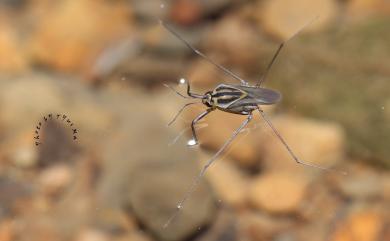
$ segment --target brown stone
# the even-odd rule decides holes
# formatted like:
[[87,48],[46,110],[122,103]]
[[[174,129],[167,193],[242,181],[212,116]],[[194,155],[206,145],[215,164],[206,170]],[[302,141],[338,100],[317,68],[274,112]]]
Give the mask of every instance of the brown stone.
[[93,229],[85,229],[80,232],[76,238],[76,241],[107,241],[111,240],[108,234],[105,233],[101,231]]
[[132,232],[130,234],[121,236],[115,239],[112,240],[114,241],[152,241],[154,240],[145,233],[141,231],[139,232],[136,231]]
[[270,213],[290,213],[297,212],[304,199],[307,185],[310,180],[307,176],[299,175],[289,172],[273,171],[275,172],[269,172],[256,178],[253,182],[251,187],[250,196],[251,203],[258,209],[264,210]]
[[346,14],[350,19],[351,20],[359,20],[357,19],[363,20],[370,16],[387,15],[390,13],[390,4],[388,1],[378,0],[353,0],[347,2],[347,10]]
[[286,39],[290,37],[300,29],[317,17],[319,17],[315,21],[304,29],[304,31],[318,31],[322,30],[326,27],[333,21],[334,21],[338,11],[338,3],[334,0],[319,0],[315,1],[307,0],[273,0],[271,1],[260,2],[257,9],[255,9],[254,13],[261,27],[274,36],[282,39]]
[[52,195],[59,194],[64,188],[68,186],[72,179],[72,172],[70,167],[66,165],[62,164],[54,166],[53,166],[43,170],[39,178],[39,182],[43,191],[44,192],[50,195]]
[[171,7],[170,12],[170,16],[173,21],[183,25],[188,25],[196,23],[201,17],[202,16],[200,4],[196,1],[188,0],[177,0],[179,1],[175,1]]
[[[343,159],[344,153],[344,140],[345,138],[343,129],[338,124],[302,118],[285,116],[278,116],[277,118],[273,118],[272,121],[276,128],[284,138],[293,151],[301,160],[326,167],[333,165]],[[267,168],[275,170],[285,169],[294,170],[303,170],[305,166],[297,164],[280,141],[268,127],[265,133],[260,137],[264,138],[262,142],[264,146],[265,164]]]
[[5,24],[11,20],[4,19],[0,17],[0,57],[1,55],[0,62],[0,71],[3,73],[9,73],[13,74],[20,73],[27,71],[29,67],[28,59],[24,51],[25,49],[20,41],[17,37],[16,33],[13,26],[9,26],[13,24]]
[[[195,60],[190,66],[187,74],[188,78],[191,82],[191,85],[195,87],[195,88],[199,88],[206,89],[211,88],[217,84],[223,82],[226,80],[225,76],[218,71],[215,66],[214,66],[203,59],[199,58],[200,59]],[[213,55],[209,56],[215,61],[220,60]]]
[[117,2],[108,4],[103,1],[80,0],[82,1],[63,1],[50,7],[45,10],[37,30],[31,40],[31,51],[34,59],[43,64],[51,66],[62,71],[75,72],[85,71],[97,55],[106,45],[115,40],[128,34],[131,30],[128,20],[130,19],[129,6],[125,5],[121,2]]
[[382,216],[378,211],[367,209],[363,209],[354,212],[348,216],[346,220],[344,220],[342,224],[337,227],[330,240],[335,241],[374,241],[379,240],[382,231],[384,227]]
[[245,212],[238,216],[238,225],[239,233],[240,237],[245,237],[245,240],[272,240],[272,237],[276,234],[285,231],[293,225],[293,220],[285,217],[273,217],[268,215],[255,212]]
[[374,169],[355,160],[353,162],[358,164],[348,165],[348,176],[336,175],[332,175],[331,180],[337,190],[345,196],[345,197],[356,200],[359,199],[375,199],[380,198],[383,194],[383,190],[385,190],[385,179]]
[[[209,126],[197,132],[200,144],[203,147],[217,151],[230,137],[233,133],[241,124],[245,120],[246,116],[236,115],[216,110],[208,115],[205,120],[198,123],[205,123]],[[256,166],[259,162],[259,153],[261,153],[261,145],[254,139],[257,135],[256,130],[247,129],[237,137],[225,153],[231,158],[241,165],[248,167]],[[258,115],[255,115],[249,128],[254,126],[259,117]],[[193,111],[192,115],[187,119],[192,120],[197,114],[201,113],[201,111]]]
[[[260,61],[259,56],[259,48],[261,47],[254,43],[260,43],[260,40],[253,27],[252,27],[245,21],[240,18],[233,16],[228,16],[219,21],[208,33],[207,37],[204,42],[206,49],[210,50],[214,53],[218,53],[218,55],[223,56],[224,63],[226,67],[230,66],[234,66],[240,70],[247,70],[241,72],[247,72],[253,68],[255,68],[255,74],[259,75],[256,63]],[[225,74],[220,73],[220,77]],[[230,67],[233,72],[234,68]]]
[[[212,187],[215,191],[220,202],[228,204],[232,206],[238,207],[242,207],[247,203],[248,197],[248,191],[249,183],[247,178],[230,162],[223,161],[219,161],[207,170],[206,177],[209,181]],[[204,154],[202,158],[204,163],[212,156]]]
[[0,241],[11,241],[15,239],[15,234],[13,222],[10,220],[3,220],[0,224]]

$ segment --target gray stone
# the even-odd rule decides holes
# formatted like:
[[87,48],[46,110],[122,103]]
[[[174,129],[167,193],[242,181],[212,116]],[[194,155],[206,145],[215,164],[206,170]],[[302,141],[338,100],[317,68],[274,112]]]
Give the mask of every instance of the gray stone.
[[[130,207],[140,222],[161,240],[181,240],[197,231],[197,228],[208,223],[213,215],[214,206],[210,190],[204,181],[200,183],[177,217],[168,228],[163,229],[163,225],[173,213],[179,200],[183,197],[194,177],[198,174],[199,168],[196,161],[198,154],[196,149],[188,149],[183,140],[170,147],[168,145],[174,135],[166,126],[160,115],[155,112],[157,101],[148,99],[138,94],[134,93],[131,98],[127,98],[131,105],[126,107],[126,111],[121,112],[116,128],[107,140],[107,144],[103,149],[103,175],[98,190],[100,202],[105,205],[124,207]],[[142,110],[138,107],[142,105]]]

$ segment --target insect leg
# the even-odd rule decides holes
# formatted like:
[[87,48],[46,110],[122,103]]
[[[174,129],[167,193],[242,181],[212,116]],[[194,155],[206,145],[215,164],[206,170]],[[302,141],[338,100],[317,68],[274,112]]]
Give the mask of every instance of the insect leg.
[[[336,171],[336,170],[331,168],[327,168],[322,166],[306,162],[298,158],[294,152],[292,150],[285,140],[277,130],[272,123],[268,117],[260,107],[258,109],[262,117],[268,125],[273,131],[278,138],[282,143],[289,153],[292,158],[299,164],[316,168],[327,171]],[[344,175],[346,175],[345,171],[341,173]]]
[[201,104],[201,102],[190,102],[192,103],[188,103],[183,106],[182,107],[177,113],[174,117],[167,125],[168,126],[169,126],[174,123],[177,118],[185,108],[191,105],[196,104]]
[[231,76],[237,80],[241,82],[241,84],[245,86],[249,84],[244,80],[226,68],[219,64],[218,64],[211,59],[207,56],[194,47],[188,42],[184,39],[175,31],[169,26],[164,22],[161,20],[159,20],[160,24],[172,34],[185,44],[186,46],[198,55],[205,59],[207,61],[212,64],[218,68],[226,74]]
[[193,140],[195,142],[190,144],[192,145],[196,145],[198,144],[198,140],[197,135],[195,130],[195,126],[197,122],[203,118],[212,111],[214,110],[210,108],[211,109],[208,109],[204,112],[202,113],[198,116],[192,121],[191,126],[193,136]]
[[179,202],[175,211],[173,214],[164,225],[163,228],[167,228],[177,215],[180,210],[181,209],[182,209],[185,202],[190,196],[194,191],[197,186],[205,174],[206,171],[211,164],[220,156],[236,137],[241,131],[241,130],[245,128],[252,118],[252,114],[250,113],[247,118],[241,125],[237,130],[235,130],[231,136],[223,145],[207,162],[202,168],[199,174],[195,178],[187,192],[185,194],[182,200]]
[[287,39],[280,44],[278,48],[270,62],[267,67],[264,73],[257,84],[256,87],[260,87],[263,82],[265,82],[267,75],[274,63],[282,48],[284,47],[285,43],[286,43],[298,34],[306,27],[316,20],[319,17],[317,16],[310,21],[308,22],[302,27]]
[[189,96],[185,96],[178,91],[174,88],[171,86],[167,84],[162,84],[166,87],[170,89],[178,95],[182,97],[187,99],[191,97],[194,98],[203,98],[203,95],[198,94],[191,92],[190,87],[190,85],[188,81],[187,82],[187,95]]
[[202,98],[205,96],[191,92],[190,87],[191,89],[189,81],[187,81],[187,95],[194,98]]

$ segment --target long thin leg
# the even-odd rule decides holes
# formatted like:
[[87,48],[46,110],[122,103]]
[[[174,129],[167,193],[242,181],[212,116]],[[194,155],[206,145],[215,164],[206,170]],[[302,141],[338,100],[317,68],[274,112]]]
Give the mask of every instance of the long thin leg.
[[189,81],[186,81],[187,87],[187,95],[194,98],[202,98],[205,96],[191,92],[190,87],[191,89]]
[[214,110],[210,108],[211,109],[208,109],[204,112],[199,115],[192,121],[191,126],[193,137],[193,143],[190,144],[192,145],[196,145],[198,144],[198,140],[197,135],[195,130],[195,126],[197,122],[203,118],[212,111]]
[[[327,171],[338,171],[336,170],[331,168],[327,168],[322,166],[316,165],[311,163],[305,162],[298,158],[284,139],[274,126],[268,117],[260,107],[258,109],[262,117],[273,131],[275,134],[285,147],[293,159],[299,164],[300,164],[316,168]],[[346,173],[344,172],[340,172],[344,175],[346,175]]]
[[268,65],[264,73],[257,84],[256,87],[260,87],[262,83],[264,83],[269,72],[275,61],[281,50],[285,44],[286,43],[298,34],[306,27],[309,25],[319,17],[317,16],[307,23],[297,31],[291,36],[280,44],[271,61]]
[[[169,143],[168,142],[168,146],[172,146],[173,145],[183,136],[185,132],[191,129],[191,127],[189,126],[185,128]],[[204,128],[208,126],[208,124],[204,123],[200,125],[198,124],[196,127],[197,130]]]
[[250,121],[252,118],[252,114],[249,114],[247,118],[236,131],[234,131],[230,138],[226,141],[223,145],[207,162],[202,168],[200,172],[196,177],[188,190],[185,194],[182,200],[179,202],[175,211],[173,214],[164,225],[163,228],[167,228],[172,221],[177,216],[178,212],[182,209],[185,202],[190,196],[194,191],[197,186],[205,174],[206,171],[211,164],[220,156],[236,137],[241,131]]
[[192,103],[188,103],[181,107],[181,108],[176,114],[172,120],[166,125],[169,126],[174,123],[177,118],[182,112],[185,108],[191,105],[197,104],[201,104],[201,102],[190,102]]
[[162,84],[166,87],[170,89],[178,95],[184,98],[189,99],[190,97],[195,98],[200,98],[200,99],[204,97],[203,95],[198,94],[191,92],[190,87],[190,86],[189,82],[186,82],[187,86],[187,95],[189,96],[185,96],[178,91],[173,87],[167,84]]
[[188,42],[184,39],[175,31],[169,26],[164,22],[161,20],[159,20],[160,24],[166,29],[170,32],[180,40],[190,49],[198,55],[205,59],[207,61],[212,64],[218,68],[226,74],[231,76],[237,80],[239,80],[240,81],[242,85],[248,85],[248,83],[244,80],[226,68],[219,64],[218,64],[211,59],[207,56],[194,47]]

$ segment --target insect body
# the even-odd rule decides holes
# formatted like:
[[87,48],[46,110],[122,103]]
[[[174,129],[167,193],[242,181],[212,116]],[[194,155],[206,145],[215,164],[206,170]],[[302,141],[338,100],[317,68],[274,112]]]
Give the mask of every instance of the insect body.
[[[207,169],[231,143],[236,137],[248,124],[252,120],[253,111],[258,111],[264,120],[284,146],[296,163],[317,168],[324,170],[330,169],[310,163],[305,162],[298,158],[284,139],[274,126],[268,117],[259,106],[264,105],[269,105],[277,103],[281,99],[281,95],[278,91],[260,87],[265,80],[268,73],[285,42],[281,43],[278,48],[271,61],[267,67],[262,77],[255,86],[252,86],[244,80],[224,67],[216,63],[204,54],[192,46],[170,27],[160,20],[160,24],[164,27],[197,54],[218,68],[226,74],[241,82],[240,85],[219,84],[216,88],[203,94],[192,93],[190,85],[187,81],[187,96],[183,95],[170,86],[165,86],[171,89],[179,95],[184,98],[201,99],[201,102],[193,102],[185,104],[179,111],[173,119],[168,125],[172,124],[183,110],[190,105],[202,103],[208,107],[204,112],[200,114],[192,121],[191,126],[193,137],[194,138],[187,143],[192,146],[198,144],[198,140],[194,125],[214,110],[219,110],[235,114],[246,115],[247,117],[241,125],[235,130],[231,136],[222,146],[205,164],[187,192],[177,206],[177,210],[164,225],[165,229],[175,217],[180,209],[182,208],[184,203],[189,197],[204,175]],[[299,31],[292,36],[291,38],[296,35]]]
[[188,87],[187,92],[188,96],[195,98],[202,98],[202,103],[208,107],[208,109],[193,120],[191,126],[193,137],[193,141],[189,142],[192,146],[198,144],[198,140],[195,128],[196,123],[202,119],[212,111],[217,109],[223,111],[243,115],[250,115],[255,110],[259,109],[259,105],[269,105],[278,102],[281,98],[281,94],[275,90],[252,86],[246,85],[237,85],[219,84],[214,90],[206,92],[204,95],[196,94],[191,92],[189,83],[187,83]]
[[263,88],[237,85],[233,85],[219,84],[210,94],[211,96],[210,101],[205,103],[220,110],[236,114],[247,115],[258,108],[258,105],[268,105],[277,103],[281,98],[280,92],[274,90]]

